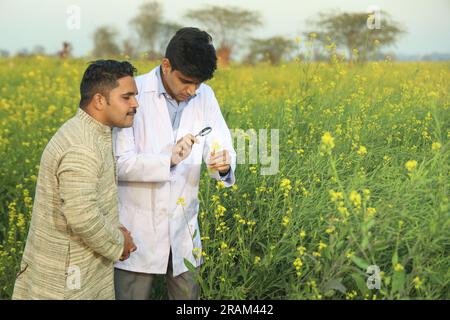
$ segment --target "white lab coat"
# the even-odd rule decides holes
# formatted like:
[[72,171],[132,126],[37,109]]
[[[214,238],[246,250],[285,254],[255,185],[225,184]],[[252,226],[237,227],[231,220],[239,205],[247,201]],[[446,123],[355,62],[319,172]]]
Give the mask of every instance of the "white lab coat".
[[[182,114],[179,128],[175,138],[164,96],[158,94],[158,80],[155,72],[156,68],[149,73],[136,78],[139,105],[132,128],[113,129],[114,150],[117,161],[119,184],[119,203],[120,221],[131,233],[138,249],[125,261],[116,263],[117,268],[136,272],[156,274],[166,274],[171,247],[172,251],[173,271],[174,277],[187,271],[184,261],[186,257],[196,268],[203,261],[193,256],[193,248],[201,248],[200,232],[197,218],[199,209],[198,192],[202,159],[205,160],[213,143],[218,143],[231,154],[231,180],[225,183],[226,188],[235,183],[236,154],[232,145],[231,135],[212,89],[207,85],[201,84],[197,91],[197,95],[189,101]],[[208,136],[200,138],[200,144],[194,144],[190,156],[176,166],[170,169],[171,150],[177,140],[189,133],[196,134],[209,125],[213,130]],[[219,172],[215,171],[209,175],[216,180],[220,180]],[[179,198],[184,198],[185,206],[176,205]],[[206,217],[211,220],[212,214]]]

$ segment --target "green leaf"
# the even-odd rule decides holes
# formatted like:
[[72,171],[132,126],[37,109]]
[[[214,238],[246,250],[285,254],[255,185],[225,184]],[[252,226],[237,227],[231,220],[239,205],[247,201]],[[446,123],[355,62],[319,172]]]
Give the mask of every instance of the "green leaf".
[[366,280],[362,275],[357,273],[354,273],[351,275],[355,282],[358,288],[362,294],[364,294],[368,292],[369,290],[367,286]]
[[402,269],[402,271],[394,271],[394,273],[392,281],[392,293],[394,293],[398,292],[403,289],[405,282],[405,273]]
[[392,264],[395,265],[398,263],[398,257],[397,250],[392,257]]
[[333,289],[338,291],[344,294],[346,293],[347,289],[342,283],[339,279],[331,279],[331,280],[327,282],[324,286],[324,290],[328,290]]
[[375,222],[375,221],[374,219],[370,219],[367,223],[366,226],[367,230],[369,230],[374,226]]
[[332,289],[329,290],[324,293],[325,296],[331,298],[335,293],[336,292]]
[[363,259],[355,256],[352,256],[351,259],[357,266],[364,270],[364,272],[366,271],[369,264]]
[[369,239],[366,235],[363,239],[361,246],[362,250],[364,250],[368,247],[369,241]]
[[184,259],[184,263],[186,267],[187,267],[189,271],[194,272],[196,271],[194,270],[196,270],[194,266],[190,261],[185,258]]

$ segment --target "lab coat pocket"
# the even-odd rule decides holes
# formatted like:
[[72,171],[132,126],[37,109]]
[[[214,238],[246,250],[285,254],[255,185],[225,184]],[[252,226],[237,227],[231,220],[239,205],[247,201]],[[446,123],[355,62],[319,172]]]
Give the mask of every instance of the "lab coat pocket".
[[138,251],[145,252],[148,248],[152,248],[154,245],[153,241],[155,234],[155,227],[152,218],[154,215],[150,212],[127,206],[120,206],[120,223],[131,232],[131,236],[133,237],[133,240],[138,249]]

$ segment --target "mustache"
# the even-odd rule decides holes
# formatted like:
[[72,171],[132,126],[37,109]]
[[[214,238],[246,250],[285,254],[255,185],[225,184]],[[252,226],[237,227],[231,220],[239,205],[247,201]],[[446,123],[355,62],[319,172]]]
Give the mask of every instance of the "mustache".
[[137,113],[137,109],[133,109],[133,110],[127,113],[127,115],[137,114],[135,113]]

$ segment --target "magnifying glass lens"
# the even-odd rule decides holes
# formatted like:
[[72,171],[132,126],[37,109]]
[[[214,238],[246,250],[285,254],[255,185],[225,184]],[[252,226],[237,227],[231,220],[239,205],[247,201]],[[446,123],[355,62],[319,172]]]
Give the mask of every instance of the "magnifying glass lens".
[[212,131],[212,128],[211,127],[207,127],[203,129],[197,134],[197,136],[201,136],[202,137],[208,134]]

